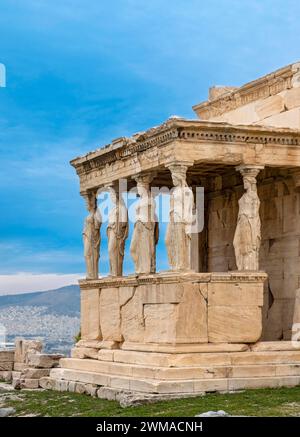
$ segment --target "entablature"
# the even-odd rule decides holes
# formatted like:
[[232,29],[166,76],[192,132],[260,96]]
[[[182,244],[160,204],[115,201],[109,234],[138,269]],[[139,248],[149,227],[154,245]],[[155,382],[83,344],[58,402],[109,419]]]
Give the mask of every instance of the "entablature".
[[80,178],[80,188],[81,192],[97,187],[122,178],[129,179],[138,173],[151,170],[155,171],[165,167],[176,161],[188,161],[192,163],[205,163],[231,165],[248,164],[278,166],[300,166],[300,131],[287,128],[276,128],[257,126],[235,126],[225,123],[171,118],[160,126],[129,138],[119,138],[106,147],[87,154],[71,161],[71,165],[75,168]]

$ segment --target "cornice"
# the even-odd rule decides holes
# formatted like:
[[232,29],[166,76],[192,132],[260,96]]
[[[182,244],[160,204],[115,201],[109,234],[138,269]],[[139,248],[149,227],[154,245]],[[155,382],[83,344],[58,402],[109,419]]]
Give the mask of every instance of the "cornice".
[[216,117],[259,99],[265,98],[279,93],[284,90],[292,88],[292,81],[294,76],[300,69],[300,63],[296,64],[291,64],[287,66],[254,81],[252,81],[230,92],[226,92],[217,98],[210,101],[209,100],[193,106],[193,109],[202,120],[208,120],[211,118]]

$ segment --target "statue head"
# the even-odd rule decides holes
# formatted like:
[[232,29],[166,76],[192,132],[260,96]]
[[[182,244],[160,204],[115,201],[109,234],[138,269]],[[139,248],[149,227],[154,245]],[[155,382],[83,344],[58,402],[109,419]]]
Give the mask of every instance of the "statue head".
[[169,167],[171,174],[172,179],[174,187],[182,187],[187,185],[186,180],[186,178],[187,166],[178,164],[174,164]]
[[137,184],[137,192],[140,197],[147,197],[149,194],[149,184],[142,181],[138,181]]
[[109,189],[110,196],[111,202],[115,205],[117,204],[118,200],[118,196],[116,190],[115,191],[114,187],[110,186]]
[[243,180],[244,186],[244,188],[247,192],[254,191],[256,192],[257,190],[256,179],[254,176],[246,175],[248,176],[244,176]]
[[136,181],[136,186],[137,192],[140,197],[145,197],[149,196],[150,184],[153,178],[153,175],[145,173],[146,174],[142,174],[138,175],[135,177],[134,178]]
[[257,192],[257,182],[256,178],[260,171],[261,170],[263,170],[264,166],[252,165],[248,165],[244,164],[237,167],[236,166],[236,170],[240,172],[243,178],[243,182],[244,188],[248,193],[253,192]]

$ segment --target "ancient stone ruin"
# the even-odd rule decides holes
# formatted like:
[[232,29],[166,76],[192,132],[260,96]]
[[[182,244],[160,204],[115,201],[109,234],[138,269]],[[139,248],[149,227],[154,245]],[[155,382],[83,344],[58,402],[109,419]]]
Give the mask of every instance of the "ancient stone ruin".
[[43,345],[41,341],[35,340],[16,339],[15,344],[15,348],[6,350],[4,349],[0,350],[0,380],[11,383],[15,389],[36,389],[40,388],[40,379],[49,376],[52,368],[59,366],[59,360],[64,356],[60,354],[46,354],[42,352]]
[[[71,163],[80,178],[80,192],[86,201],[88,213],[84,226],[84,254],[86,262],[86,279],[81,280],[81,339],[72,350],[72,357],[60,359],[60,368],[53,368],[48,376],[40,380],[43,387],[70,390],[78,383],[81,391],[113,398],[120,393],[148,396],[174,396],[193,395],[209,391],[224,391],[258,387],[294,386],[300,384],[300,334],[299,284],[300,267],[300,63],[288,66],[241,87],[215,87],[210,90],[208,101],[193,107],[199,119],[191,120],[173,117],[161,125],[128,138],[118,138],[109,145],[75,159]],[[159,238],[160,224],[156,219],[156,204],[152,187],[167,187],[170,191],[170,212],[165,241],[170,271],[156,271],[156,245]],[[103,221],[97,204],[99,192],[109,191],[113,205],[107,224],[108,246],[103,253],[109,253],[110,276],[99,278],[97,266],[101,263],[100,232]],[[124,180],[127,190],[137,187],[136,219],[130,243],[130,251],[135,267],[135,274],[123,275],[124,249],[128,233],[128,216],[124,199]],[[199,206],[196,201],[198,187],[204,187],[203,225],[195,232],[195,211]]]

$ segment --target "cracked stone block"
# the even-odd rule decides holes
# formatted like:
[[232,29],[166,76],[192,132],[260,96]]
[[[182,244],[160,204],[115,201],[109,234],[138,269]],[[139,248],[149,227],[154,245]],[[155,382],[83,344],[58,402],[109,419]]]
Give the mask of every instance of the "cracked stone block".
[[42,342],[37,340],[31,340],[17,339],[15,342],[15,350],[14,361],[20,363],[27,363],[28,358],[28,354],[31,354],[41,352],[43,347]]
[[0,366],[2,362],[13,362],[14,360],[14,351],[0,351]]
[[13,369],[13,362],[0,362],[0,372],[3,371],[12,371]]
[[39,379],[39,385],[40,387],[45,389],[54,390],[55,386],[55,379],[48,377],[43,377]]
[[91,396],[95,397],[97,394],[98,386],[94,384],[87,384],[85,385],[86,391],[86,393]]
[[28,368],[22,372],[22,377],[30,379],[40,379],[40,378],[49,376],[50,370],[51,369],[36,369]]
[[97,348],[80,347],[76,347],[72,349],[71,354],[72,358],[80,358],[82,359],[87,358],[98,359],[98,355],[99,349]]
[[6,382],[10,382],[12,379],[12,372],[10,371],[0,371],[0,379],[5,381]]
[[88,289],[81,292],[81,338],[84,340],[99,340],[103,337],[101,336],[100,323],[99,298],[99,289],[97,288],[95,289]]
[[20,389],[21,387],[21,379],[17,378],[13,378],[12,383],[13,388],[16,389]]
[[48,369],[53,367],[57,367],[59,364],[59,360],[64,357],[63,355],[59,354],[49,354],[35,353],[32,353],[28,354],[28,362],[29,366],[37,368],[46,368]]
[[74,381],[69,381],[69,385],[68,390],[70,392],[75,392],[75,390],[76,382]]
[[86,384],[78,382],[76,382],[75,387],[75,392],[78,393],[83,394],[87,393],[86,386]]
[[100,387],[97,392],[97,397],[101,399],[112,400],[116,401],[116,390],[111,389],[106,387]]
[[39,387],[39,380],[37,379],[32,379],[26,378],[23,380],[21,380],[20,384],[20,388],[23,389],[23,388],[28,389],[38,389]]

